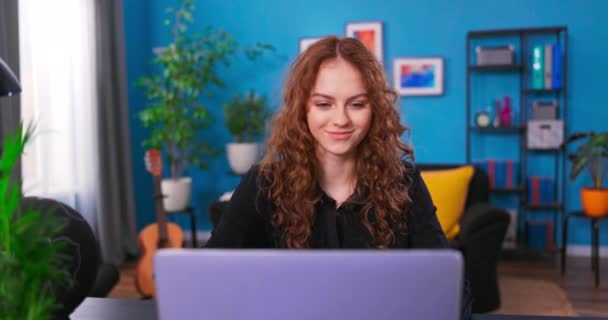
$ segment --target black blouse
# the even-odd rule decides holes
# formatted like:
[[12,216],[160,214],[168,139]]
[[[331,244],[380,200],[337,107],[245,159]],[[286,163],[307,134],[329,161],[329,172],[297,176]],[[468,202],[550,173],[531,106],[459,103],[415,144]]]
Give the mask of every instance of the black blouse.
[[[265,190],[260,190],[257,179],[259,171],[255,166],[245,175],[233,194],[225,212],[223,212],[218,225],[213,231],[211,237],[205,245],[209,248],[282,248],[280,237],[272,225],[273,206]],[[338,208],[334,200],[318,188],[322,199],[315,205],[315,219],[312,229],[310,248],[371,248],[372,237],[361,222],[358,215],[364,203],[349,199]],[[418,169],[404,162],[409,168],[410,177],[403,177],[411,182],[408,191],[413,203],[406,220],[406,233],[396,235],[395,248],[448,248],[448,242],[436,216],[436,208]],[[469,319],[471,314],[472,299],[468,282],[465,280],[462,304],[462,319]]]
[[[271,223],[274,210],[271,202],[264,190],[260,190],[257,181],[258,170],[255,166],[243,178],[240,184],[234,192],[226,210],[222,215],[219,223],[208,242],[206,247],[227,248],[273,248],[282,247],[278,236]],[[310,248],[370,248],[372,241],[372,237],[359,219],[359,212],[364,204],[353,200],[348,200],[337,209],[335,201],[318,188],[322,198],[315,206],[315,220],[312,229]],[[409,194],[413,201],[413,205],[406,219],[406,234],[397,234],[395,248],[444,248],[448,246],[446,238],[436,216],[436,209],[427,188],[420,175],[418,169],[413,169],[410,178]]]

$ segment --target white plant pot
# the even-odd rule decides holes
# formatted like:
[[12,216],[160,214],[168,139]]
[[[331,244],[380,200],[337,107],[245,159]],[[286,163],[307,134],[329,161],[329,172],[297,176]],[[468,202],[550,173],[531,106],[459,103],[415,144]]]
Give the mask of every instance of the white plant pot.
[[176,179],[163,179],[161,183],[162,192],[164,196],[163,202],[166,212],[173,212],[180,211],[186,209],[189,205],[191,197],[192,180],[189,176]]
[[230,166],[234,173],[239,174],[245,174],[258,159],[259,153],[259,145],[256,143],[228,143],[227,146],[227,151],[228,159]]

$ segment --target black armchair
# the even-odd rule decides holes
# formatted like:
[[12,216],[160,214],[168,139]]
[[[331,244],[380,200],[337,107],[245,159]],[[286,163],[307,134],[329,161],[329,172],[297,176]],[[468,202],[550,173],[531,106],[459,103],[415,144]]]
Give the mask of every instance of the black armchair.
[[[500,305],[500,293],[497,274],[497,264],[499,259],[503,241],[510,221],[509,215],[505,210],[494,207],[489,204],[489,179],[485,171],[476,167],[470,183],[464,212],[461,219],[461,230],[458,236],[450,241],[450,245],[463,253],[465,264],[465,277],[470,281],[473,298],[473,313],[480,313],[487,312],[497,309]],[[455,168],[461,165],[434,165],[417,165],[420,170],[435,170]]]
[[74,209],[60,202],[51,199],[31,197],[25,197],[22,203],[22,208],[34,209],[46,214],[55,214],[67,219],[67,224],[57,237],[59,239],[67,239],[67,245],[64,250],[72,257],[68,270],[73,278],[73,286],[54,288],[54,293],[61,307],[53,317],[57,319],[67,319],[72,312],[87,296],[96,297],[105,297],[119,280],[119,272],[116,266],[100,262],[100,251],[92,230],[84,218]]

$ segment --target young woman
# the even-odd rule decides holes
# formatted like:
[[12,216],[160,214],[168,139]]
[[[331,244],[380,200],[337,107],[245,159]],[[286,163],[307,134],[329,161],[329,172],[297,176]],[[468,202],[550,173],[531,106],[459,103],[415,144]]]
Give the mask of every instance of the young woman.
[[[407,129],[402,125],[396,104],[397,96],[388,86],[382,67],[360,41],[350,38],[327,37],[309,47],[296,61],[289,73],[284,91],[284,105],[274,120],[265,158],[246,175],[233,194],[227,209],[208,242],[206,247],[260,248],[447,248],[447,241],[435,213],[435,207],[418,170],[406,160],[413,158],[413,150],[399,139]],[[469,301],[464,303],[464,312],[468,313]],[[465,301],[470,300],[465,292]]]

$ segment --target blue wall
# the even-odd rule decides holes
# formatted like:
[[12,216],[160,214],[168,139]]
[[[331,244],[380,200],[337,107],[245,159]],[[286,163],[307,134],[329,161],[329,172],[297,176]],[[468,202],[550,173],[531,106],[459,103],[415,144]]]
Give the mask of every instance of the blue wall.
[[[338,1],[311,0],[303,2],[273,0],[257,1],[245,0],[205,1],[199,0],[194,17],[196,27],[201,29],[208,25],[224,28],[242,44],[251,44],[259,41],[273,44],[277,49],[276,53],[252,64],[241,59],[221,73],[228,89],[218,91],[216,99],[204,101],[218,121],[213,127],[202,134],[222,148],[231,139],[223,124],[221,106],[233,93],[252,88],[267,94],[275,104],[279,99],[282,81],[289,65],[298,53],[298,41],[300,37],[311,37],[331,34],[344,35],[345,23],[357,21],[382,21],[384,25],[384,62],[387,71],[392,70],[392,58],[408,56],[441,56],[445,58],[445,95],[437,97],[402,98],[402,120],[412,128],[411,139],[415,147],[417,163],[465,163],[465,35],[470,30],[566,25],[569,29],[569,131],[586,130],[608,130],[608,111],[600,85],[608,70],[608,62],[604,57],[608,47],[608,23],[600,13],[608,11],[608,2],[601,0],[590,0],[583,3],[577,0],[515,0],[507,2],[476,0],[457,1],[447,0],[391,0],[379,2],[358,0]],[[177,2],[154,0],[149,1],[126,0],[125,10],[129,83],[150,69],[144,63],[150,58],[152,48],[163,45],[169,40],[162,22],[166,17],[164,7]],[[224,192],[233,189],[238,183],[238,178],[229,175],[227,161],[224,155],[212,160],[208,171],[193,171],[193,204],[203,216],[204,223],[199,229],[210,230],[206,217],[207,206]],[[139,89],[129,87],[129,94],[132,122],[133,153],[138,212],[138,223],[140,227],[153,220],[153,205],[150,199],[151,180],[140,165],[143,153],[139,143],[146,134],[134,117],[136,112],[144,107],[145,102]],[[568,209],[581,208],[577,190],[582,186],[590,184],[590,179],[586,176],[569,184]],[[589,233],[587,224],[580,221],[573,224],[570,240],[576,244],[589,244]],[[507,141],[501,143],[511,149]],[[602,239],[602,243],[608,243],[608,239]]]

